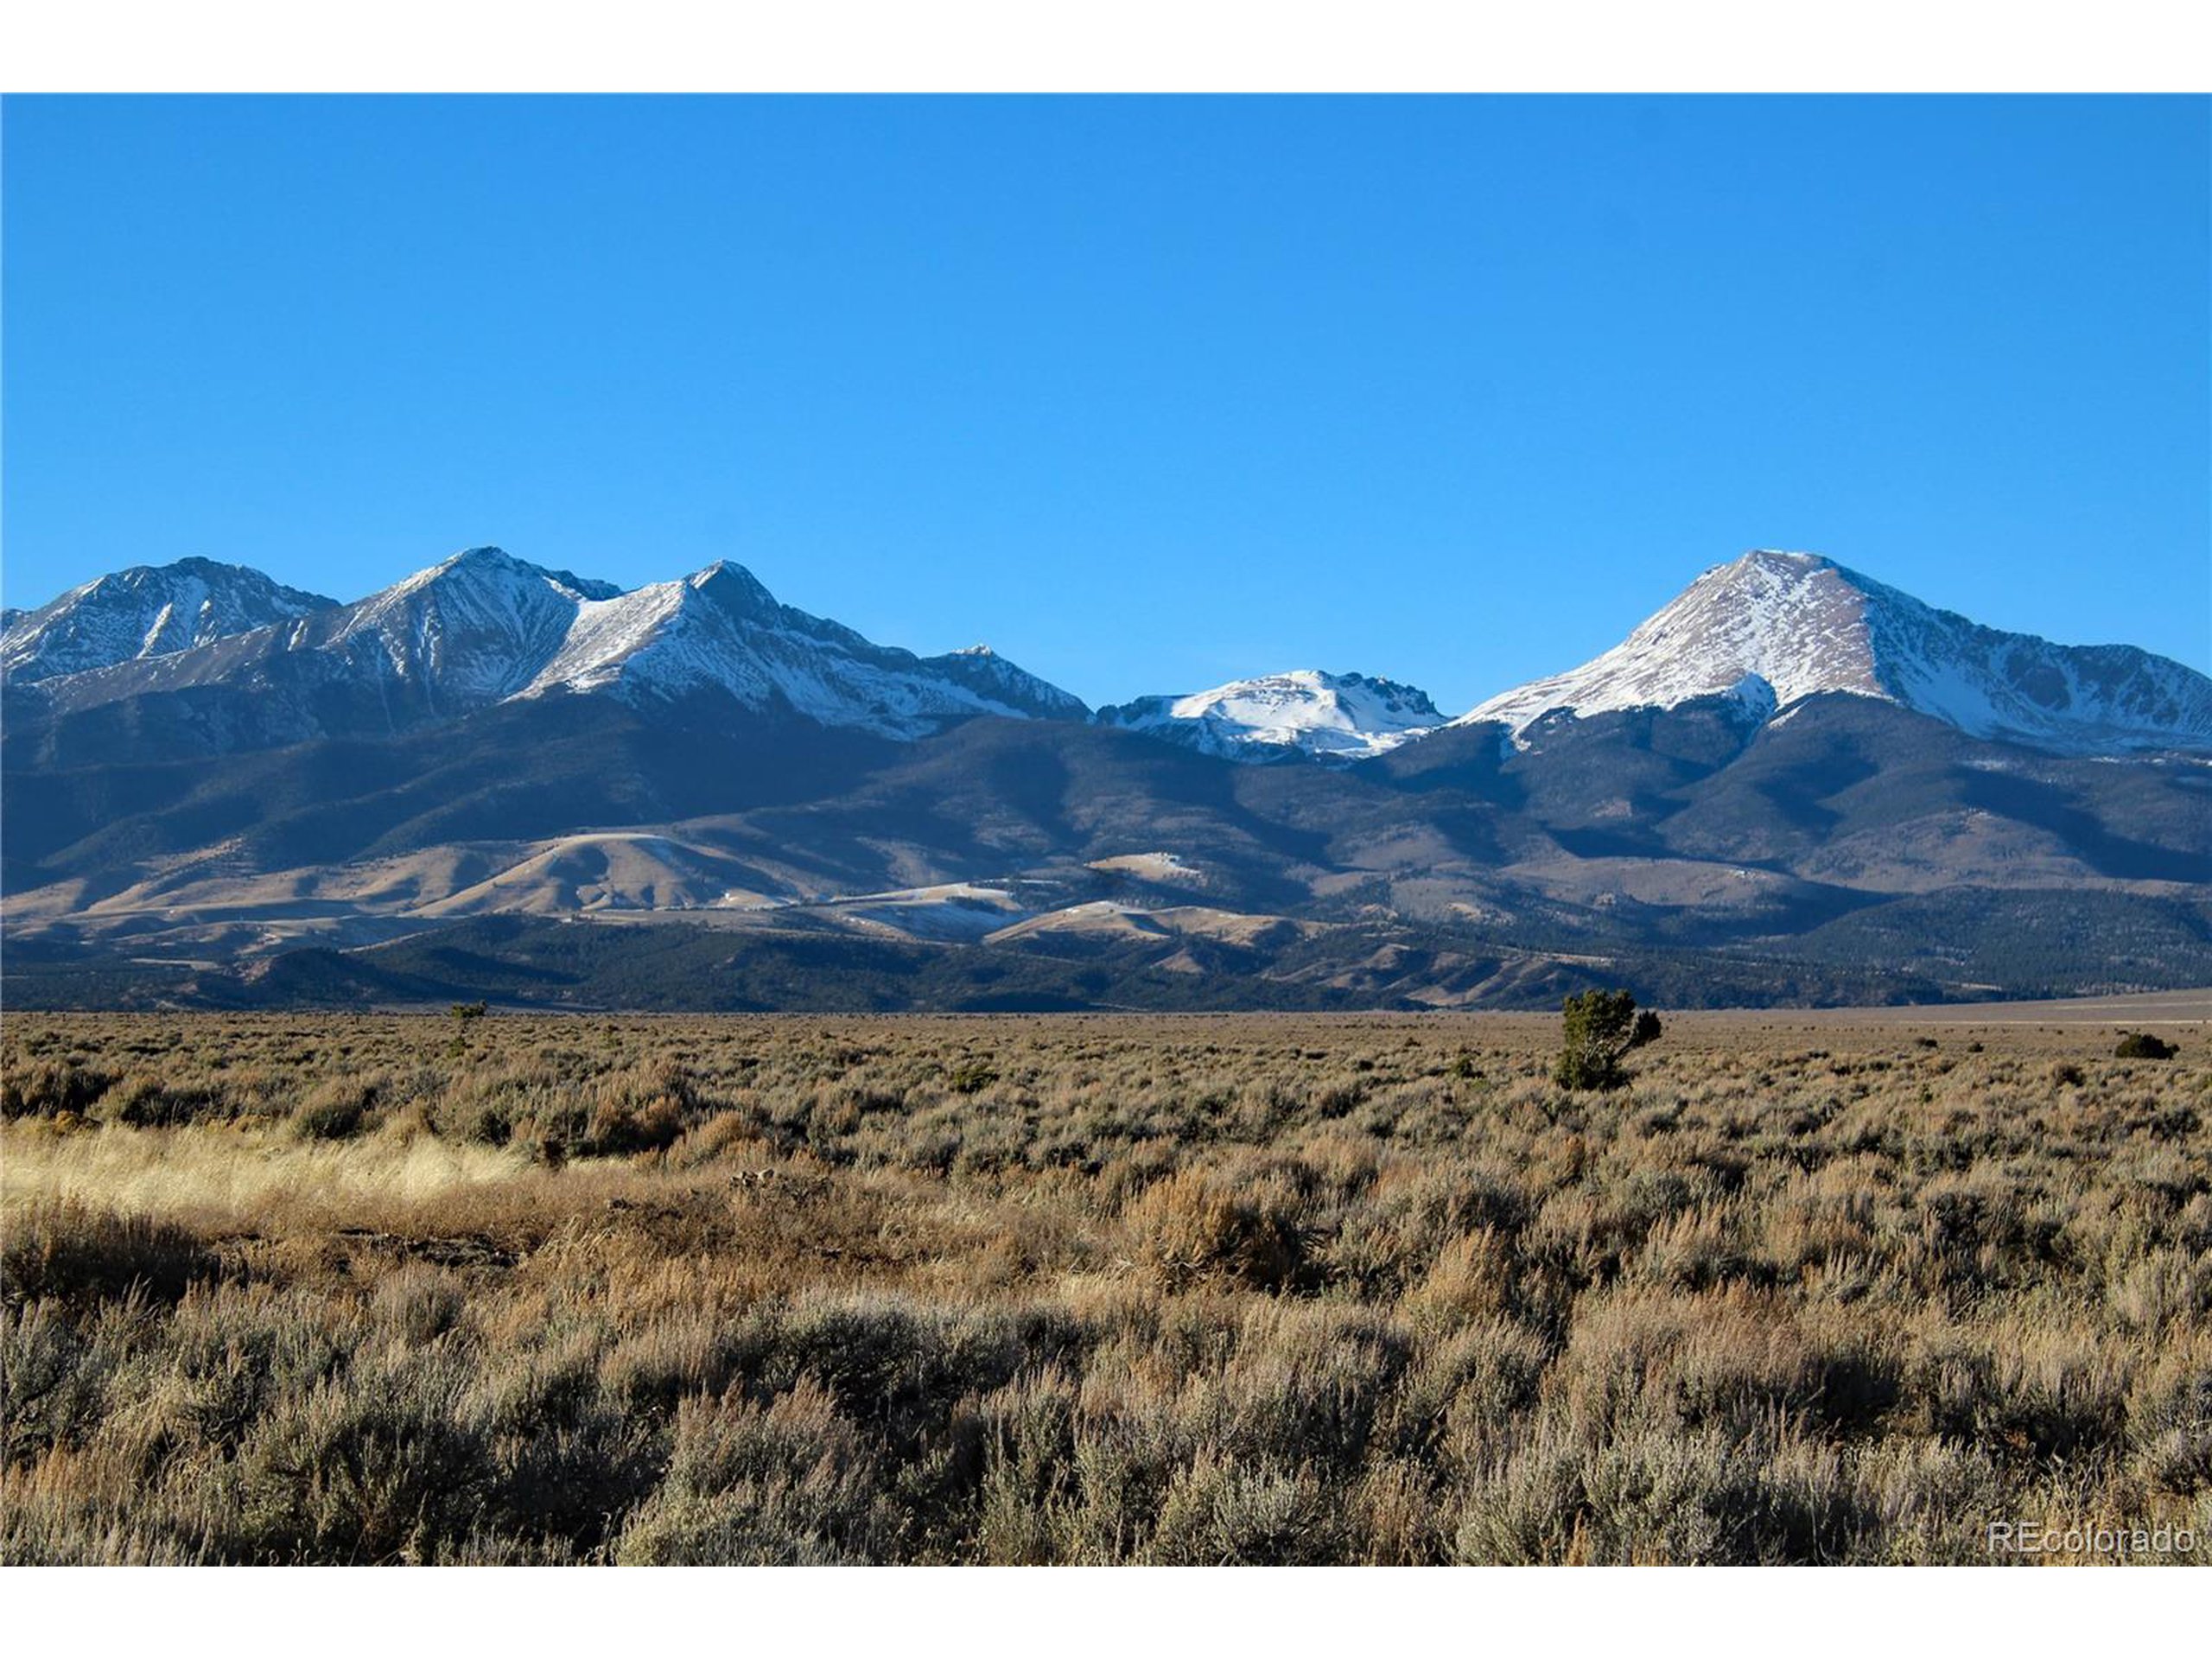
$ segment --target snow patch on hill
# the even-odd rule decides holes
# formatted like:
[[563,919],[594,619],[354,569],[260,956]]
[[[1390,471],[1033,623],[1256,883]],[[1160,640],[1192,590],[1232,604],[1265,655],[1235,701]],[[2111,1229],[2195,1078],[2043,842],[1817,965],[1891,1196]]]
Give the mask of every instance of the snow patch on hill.
[[1427,694],[1412,686],[1356,673],[1335,674],[1316,670],[1300,670],[1237,681],[1192,695],[1150,696],[1098,711],[1099,722],[1168,739],[1224,758],[1250,759],[1294,753],[1335,760],[1360,760],[1380,754],[1445,722]]

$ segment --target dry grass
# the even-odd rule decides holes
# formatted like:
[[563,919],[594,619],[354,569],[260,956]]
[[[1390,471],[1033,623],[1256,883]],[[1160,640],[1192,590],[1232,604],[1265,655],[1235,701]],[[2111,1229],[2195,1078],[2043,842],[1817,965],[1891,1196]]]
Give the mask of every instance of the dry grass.
[[2201,1034],[2170,1062],[2116,1060],[2112,1031],[1676,1022],[1618,1093],[1563,1094],[1547,1076],[1557,1021],[1507,1019],[477,1020],[16,1016],[2,1032],[5,1560],[18,1561],[1981,1561],[1993,1520],[2212,1531],[2212,1075]]

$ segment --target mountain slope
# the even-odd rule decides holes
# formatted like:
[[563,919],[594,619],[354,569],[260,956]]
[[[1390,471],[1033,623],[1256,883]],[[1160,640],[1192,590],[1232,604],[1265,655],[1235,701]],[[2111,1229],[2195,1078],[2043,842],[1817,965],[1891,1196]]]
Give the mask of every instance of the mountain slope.
[[632,591],[528,564],[495,548],[473,548],[353,604],[321,609],[289,623],[97,673],[57,675],[41,683],[24,709],[50,725],[128,703],[113,739],[143,747],[152,734],[190,753],[283,745],[320,737],[401,732],[467,716],[501,702],[567,693],[651,706],[715,694],[756,713],[802,716],[817,723],[906,740],[977,714],[1080,720],[1087,711],[1080,701],[997,657],[971,651],[930,659],[873,643],[845,626],[780,604],[750,574],[730,563]]
[[1100,723],[1146,733],[1225,759],[1262,759],[1293,754],[1340,760],[1371,759],[1445,722],[1427,694],[1409,685],[1362,675],[1300,670],[1241,680],[1192,695],[1149,696],[1097,711]]
[[877,645],[848,627],[779,603],[748,571],[721,562],[692,576],[578,605],[561,645],[519,694],[610,691],[632,700],[667,698],[709,689],[725,693],[749,708],[784,705],[826,726],[857,726],[888,736],[913,737],[952,720],[979,714],[1079,720],[1088,712],[1081,702],[981,647],[925,660],[901,649]]
[[[1880,1000],[2212,982],[2212,754],[2099,751],[2190,728],[2196,676],[2138,652],[2069,652],[1948,618],[1822,561],[1763,554],[1710,575],[1620,652],[1491,717],[1445,724],[1419,691],[1361,676],[1296,672],[1105,710],[1090,721],[1078,702],[981,648],[924,659],[792,608],[730,564],[628,592],[478,549],[378,593],[192,646],[8,685],[0,860],[12,995],[99,995],[140,981],[153,996],[415,995],[435,976],[379,982],[359,952],[383,944],[424,964],[484,947],[531,986],[543,951],[585,964],[563,996],[682,1006],[817,1004],[831,983],[883,1007],[1050,995],[1070,1006],[1456,1006],[1545,1000],[1586,983],[1624,982],[1664,1000]],[[2066,676],[2069,753],[1974,735],[1977,709],[2017,734],[2038,664]],[[209,962],[232,988],[176,990]],[[510,992],[464,973],[455,994]],[[525,917],[532,945],[499,943]]]
[[1485,701],[1453,724],[1501,723],[1518,736],[1548,713],[1583,717],[1642,707],[1673,708],[1700,698],[1731,697],[1755,718],[1778,717],[1807,697],[1833,692],[1887,701],[1942,721],[1971,735],[2084,754],[2170,749],[2212,750],[2212,680],[2179,664],[2128,645],[2069,646],[1981,626],[1815,555],[1758,550],[1708,571],[1613,649],[1577,669],[1524,684]]
[[0,672],[10,685],[27,684],[61,676],[92,671],[143,658],[168,655],[337,607],[334,601],[287,587],[251,569],[194,557],[157,567],[137,566],[98,578],[30,612],[9,610],[0,638]]

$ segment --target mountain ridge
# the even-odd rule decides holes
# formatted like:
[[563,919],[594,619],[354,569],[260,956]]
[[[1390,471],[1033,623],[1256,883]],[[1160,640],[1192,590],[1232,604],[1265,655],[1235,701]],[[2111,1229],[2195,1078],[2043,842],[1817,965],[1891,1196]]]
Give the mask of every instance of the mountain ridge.
[[[23,660],[10,690],[32,690],[57,715],[146,696],[240,690],[283,706],[287,715],[255,727],[268,741],[297,741],[350,729],[392,729],[468,715],[502,702],[564,693],[656,702],[712,690],[753,710],[780,708],[830,727],[848,726],[905,738],[973,715],[1071,719],[1088,716],[1081,702],[1001,658],[960,652],[933,659],[872,642],[844,626],[781,604],[747,570],[724,561],[687,576],[631,590],[531,564],[493,546],[461,551],[364,598],[237,630],[156,658],[109,645],[108,658],[67,672],[40,672],[35,660],[42,638],[26,625],[10,635],[10,661]],[[54,601],[60,607],[93,585]]]
[[100,576],[31,612],[10,612],[4,635],[5,681],[21,707],[65,713],[151,696],[249,687],[273,708],[200,721],[231,741],[295,742],[350,722],[400,727],[457,716],[503,700],[564,693],[656,702],[717,691],[739,704],[907,739],[976,715],[1097,721],[1236,760],[1366,761],[1445,729],[1496,723],[1517,744],[1541,724],[1722,698],[1753,723],[1784,719],[1808,696],[1839,693],[1897,703],[1978,737],[2072,754],[2212,751],[2212,677],[2130,645],[2065,645],[1974,623],[1818,555],[1758,549],[1707,570],[1609,651],[1576,668],[1511,687],[1448,719],[1419,688],[1377,676],[1306,669],[1244,677],[1200,692],[1152,696],[1097,709],[983,647],[920,657],[780,602],[748,570],[724,560],[688,575],[626,589],[481,547],[466,550],[350,604],[289,588],[251,569],[194,558]]
[[[0,885],[10,1001],[112,996],[206,1006],[409,994],[546,995],[558,1006],[669,1006],[696,993],[701,1006],[976,1006],[1046,996],[1065,1006],[1524,1007],[1590,984],[1629,983],[1648,1000],[1910,1001],[2212,982],[2212,754],[2191,748],[2190,670],[2128,702],[2145,653],[2060,659],[2066,707],[2088,733],[2171,734],[2178,747],[2086,754],[1967,729],[2009,685],[2031,703],[2047,655],[1816,560],[1761,555],[1708,574],[1598,675],[1534,683],[1453,722],[1402,682],[1305,669],[1097,711],[981,646],[923,658],[786,605],[732,563],[629,590],[475,548],[357,601],[264,620],[252,607],[208,610],[206,626],[261,625],[173,650],[154,594],[77,592],[127,622],[35,636],[118,659],[73,673],[43,673],[20,618],[8,637],[29,673],[6,684]],[[1925,671],[1982,671],[1978,704]]]

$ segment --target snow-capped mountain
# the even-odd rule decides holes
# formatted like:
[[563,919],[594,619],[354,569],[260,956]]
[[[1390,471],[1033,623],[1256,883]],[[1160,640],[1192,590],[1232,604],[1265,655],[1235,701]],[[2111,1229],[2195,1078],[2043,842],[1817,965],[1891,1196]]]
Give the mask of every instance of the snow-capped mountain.
[[2212,679],[2172,660],[2127,645],[2071,646],[1981,626],[1814,554],[1758,550],[1708,571],[1614,648],[1574,671],[1529,683],[1487,700],[1452,724],[1503,723],[1517,735],[1545,715],[1563,711],[1579,717],[1637,708],[1672,708],[1701,697],[1733,696],[1755,720],[1765,720],[1818,693],[1844,693],[1886,701],[1942,720],[1972,735],[2082,754],[2212,747]]
[[218,688],[255,694],[257,731],[289,741],[338,729],[397,729],[502,703],[562,693],[609,696],[635,705],[717,691],[753,709],[788,709],[824,724],[908,739],[975,714],[1080,719],[1088,712],[1080,701],[985,651],[930,658],[875,644],[845,626],[779,604],[752,575],[729,563],[634,591],[528,563],[493,547],[469,549],[374,594],[111,672],[55,677],[40,690],[64,712],[139,696]]
[[861,727],[890,736],[911,737],[973,714],[1080,719],[1088,712],[1082,702],[982,647],[928,658],[874,644],[845,626],[782,605],[748,571],[720,562],[690,577],[583,601],[575,607],[559,647],[518,693],[611,691],[633,699],[672,696],[699,690],[720,690],[753,708],[779,702],[825,725]]
[[137,566],[99,577],[32,611],[10,610],[0,634],[0,670],[8,683],[21,684],[181,652],[335,607],[337,601],[281,585],[256,569],[190,556],[161,567]]
[[[1644,974],[1689,997],[1849,1001],[2205,984],[2204,893],[2212,891],[2212,681],[2127,647],[2077,650],[1989,631],[1807,555],[1756,554],[1709,574],[1598,663],[1499,698],[1454,730],[1421,691],[1365,676],[1297,671],[1085,714],[1082,703],[980,647],[924,659],[785,605],[734,564],[628,590],[475,548],[352,604],[316,608],[185,647],[157,607],[95,667],[9,683],[0,750],[0,909],[13,939],[7,994],[73,1000],[108,982],[162,1005],[506,996],[601,1007],[631,996],[652,947],[629,929],[552,938],[528,929],[607,911],[687,928],[716,911],[655,1006],[791,1006],[823,992],[874,1007],[902,984],[954,1007],[1160,1006],[1187,986],[1196,1005],[1446,1007],[1540,1000]],[[2055,753],[1978,741],[1974,731],[2046,744]],[[1554,718],[1662,704],[1674,715]]]
[[344,659],[357,671],[410,683],[439,712],[456,713],[522,693],[533,683],[546,662],[563,649],[580,614],[594,603],[614,602],[620,588],[529,564],[494,547],[466,550],[345,608],[321,628],[302,628],[273,643],[282,651],[314,652]]
[[[499,704],[586,695],[644,708],[708,693],[752,709],[792,712],[825,726],[910,740],[976,714],[1083,721],[1083,702],[981,646],[925,658],[781,603],[748,572],[729,563],[633,590],[531,564],[492,547],[470,549],[350,605],[289,588],[253,570],[196,559],[109,575],[5,621],[4,670],[18,723],[139,698],[160,720],[143,730],[197,753],[411,730]],[[1838,692],[1883,701],[1944,721],[1967,734],[2089,756],[2171,749],[2212,751],[2212,678],[2132,646],[2066,646],[1981,626],[1814,555],[1759,550],[1707,572],[1613,649],[1584,666],[1494,696],[1449,725],[1502,721],[1518,737],[1536,720],[1731,697],[1754,724],[1781,717],[1806,697]],[[1095,719],[1227,759],[1356,760],[1383,754],[1448,723],[1422,691],[1384,678],[1303,670],[1101,709]]]
[[1174,741],[1225,759],[1255,759],[1299,753],[1321,758],[1354,760],[1380,754],[1445,722],[1427,694],[1409,685],[1357,673],[1332,674],[1314,669],[1240,680],[1190,695],[1150,696],[1098,711],[1098,721]]

